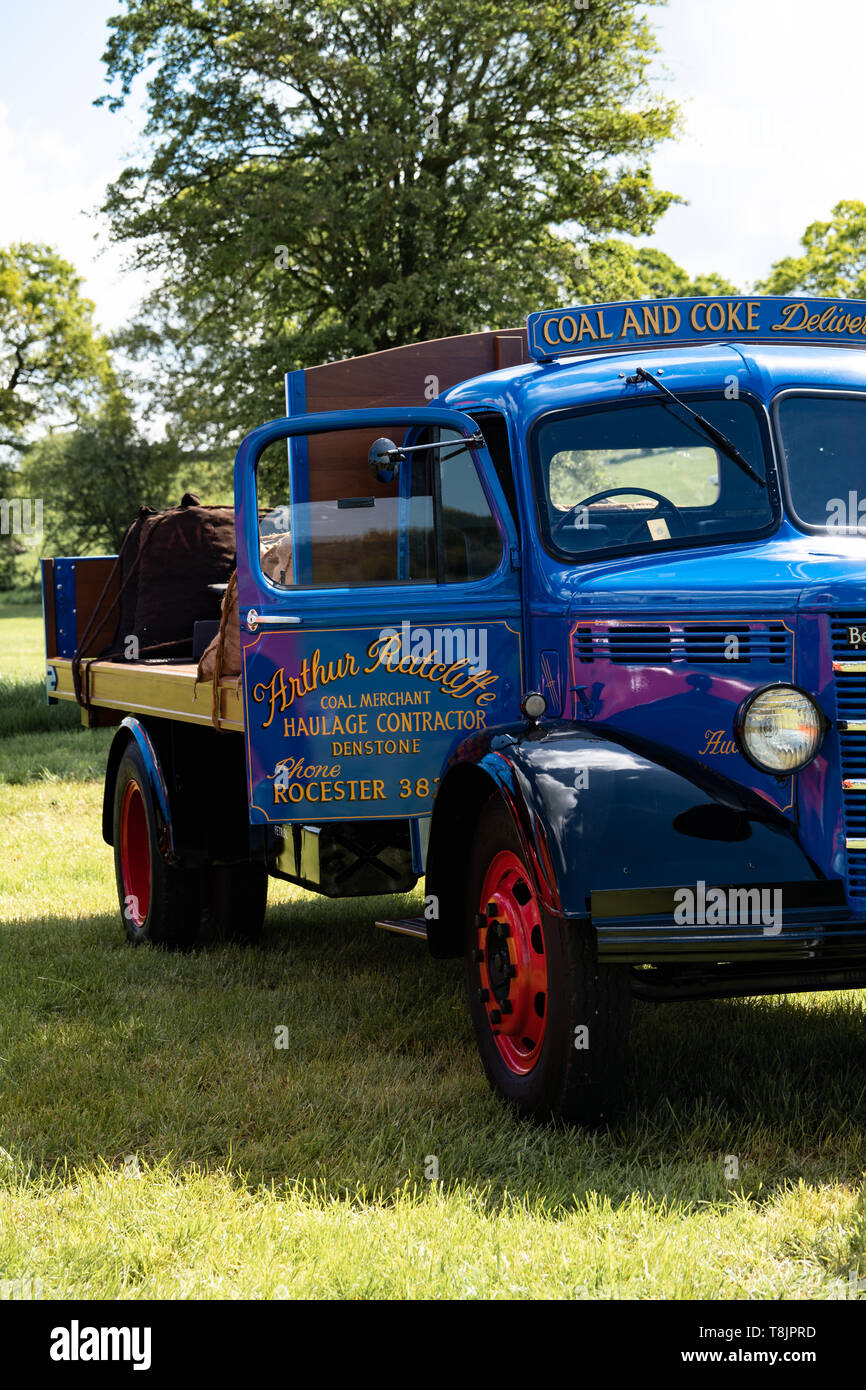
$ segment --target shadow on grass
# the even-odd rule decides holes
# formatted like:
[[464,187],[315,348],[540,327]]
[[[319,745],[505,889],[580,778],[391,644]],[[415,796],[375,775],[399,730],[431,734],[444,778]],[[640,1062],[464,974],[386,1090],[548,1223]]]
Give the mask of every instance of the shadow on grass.
[[595,1192],[617,1204],[636,1192],[677,1204],[725,1204],[740,1195],[762,1202],[795,1181],[860,1183],[866,1160],[866,1054],[861,993],[637,1007],[625,1109],[603,1132],[579,1132],[521,1123],[488,1091],[473,1044],[459,962],[434,962],[421,944],[371,929],[376,910],[395,914],[394,899],[339,902],[303,898],[271,908],[259,948],[213,947],[186,955],[130,949],[115,918],[21,923],[0,939],[0,977],[4,978],[3,1068],[0,1072],[0,1144],[41,1166],[121,1162],[128,1152],[148,1161],[230,1168],[239,1182],[302,1182],[336,1197],[363,1191],[385,1200],[408,1181],[423,1188],[426,1159],[436,1154],[442,1184],[483,1188],[490,1203],[521,1197],[562,1213]]

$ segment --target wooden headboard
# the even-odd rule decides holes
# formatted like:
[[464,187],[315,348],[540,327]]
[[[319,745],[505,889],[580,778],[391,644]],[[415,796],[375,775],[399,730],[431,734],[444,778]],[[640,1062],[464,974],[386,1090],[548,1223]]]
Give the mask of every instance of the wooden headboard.
[[[498,369],[530,362],[525,328],[460,335],[403,346],[293,372],[289,380],[291,413],[428,404],[435,395],[466,379]],[[337,496],[386,495],[392,489],[376,481],[367,465],[368,439],[362,440],[352,431],[310,437],[308,444],[310,467],[310,501],[328,500]]]

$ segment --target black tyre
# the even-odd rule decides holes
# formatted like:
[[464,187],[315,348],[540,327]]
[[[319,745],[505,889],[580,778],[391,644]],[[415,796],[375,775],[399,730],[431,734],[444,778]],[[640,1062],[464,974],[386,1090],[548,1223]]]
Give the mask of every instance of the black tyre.
[[136,743],[131,742],[122,756],[115,783],[113,829],[116,880],[121,913],[128,940],[135,946],[146,941],[160,947],[186,949],[194,943],[201,910],[201,872],[166,863],[160,849],[157,817],[144,759]]
[[631,993],[625,968],[598,965],[591,927],[548,916],[540,906],[512,818],[499,795],[492,796],[481,813],[470,864],[466,929],[466,968],[470,1008],[482,1062],[492,1088],[524,1117],[590,1125],[609,1119],[619,1103],[627,1054]]
[[199,941],[227,941],[253,945],[260,938],[267,904],[268,876],[264,865],[248,863],[211,866],[204,871],[203,892],[203,906]]

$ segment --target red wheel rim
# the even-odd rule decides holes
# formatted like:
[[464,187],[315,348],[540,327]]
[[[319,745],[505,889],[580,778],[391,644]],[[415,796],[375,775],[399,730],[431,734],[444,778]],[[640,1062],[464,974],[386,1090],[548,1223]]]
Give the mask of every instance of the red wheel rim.
[[477,925],[477,950],[482,1000],[499,1054],[511,1073],[523,1076],[532,1071],[539,1059],[545,1035],[548,1003],[547,965],[541,915],[530,878],[519,856],[511,851],[502,851],[493,858],[485,876]]
[[124,790],[121,806],[120,821],[120,845],[125,915],[138,926],[143,926],[148,914],[151,892],[151,867],[148,825],[144,798],[139,784],[133,779],[128,782]]

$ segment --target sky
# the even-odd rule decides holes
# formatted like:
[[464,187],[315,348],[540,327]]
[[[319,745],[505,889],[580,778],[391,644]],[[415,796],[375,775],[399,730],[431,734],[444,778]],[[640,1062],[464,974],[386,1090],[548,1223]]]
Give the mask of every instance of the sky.
[[124,272],[125,253],[108,245],[103,221],[94,216],[107,185],[131,160],[145,115],[140,107],[113,115],[91,103],[107,90],[101,58],[108,32],[105,20],[122,8],[111,0],[0,0],[0,246],[22,240],[45,242],[57,248],[85,278],[85,293],[97,303],[97,319],[104,329],[118,328],[133,311],[147,285],[145,277]]
[[[656,182],[688,201],[669,210],[647,242],[667,252],[692,274],[714,271],[747,290],[783,255],[795,253],[807,224],[828,217],[833,204],[843,198],[866,198],[866,157],[863,150],[862,55],[866,48],[866,6],[859,0],[669,0],[667,7],[650,12],[663,50],[655,83],[682,107],[681,138],[659,148],[651,163]],[[42,240],[57,247],[80,271],[102,327],[112,330],[129,318],[146,286],[143,277],[124,269],[124,253],[107,245],[104,225],[95,213],[106,185],[130,161],[144,118],[140,104],[117,115],[91,104],[106,88],[101,61],[108,17],[121,8],[115,0],[0,0],[0,246],[15,240]]]

